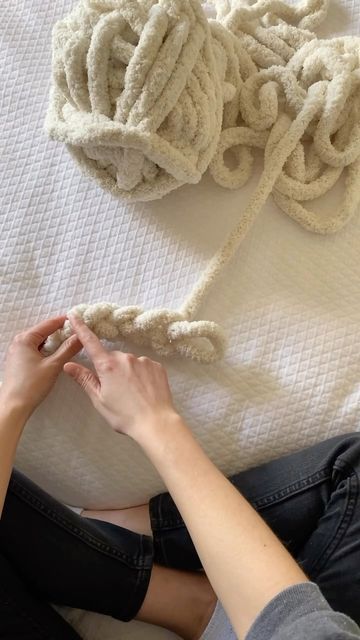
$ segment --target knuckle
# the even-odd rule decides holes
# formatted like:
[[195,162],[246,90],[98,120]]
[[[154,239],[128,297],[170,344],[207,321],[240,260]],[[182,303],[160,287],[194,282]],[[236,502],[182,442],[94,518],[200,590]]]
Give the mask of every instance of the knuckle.
[[64,343],[60,345],[60,346],[53,354],[52,361],[58,361],[62,359],[67,350],[66,345],[66,343]]
[[18,332],[14,337],[12,342],[16,345],[19,344],[23,344],[25,340],[25,333],[23,332]]
[[83,333],[82,335],[79,331],[79,334],[78,334],[83,341],[83,342],[86,349],[86,347],[92,350],[97,346],[94,339],[93,340],[93,336],[88,336],[85,334]]
[[102,372],[103,373],[109,373],[115,370],[116,366],[116,361],[114,357],[110,355],[106,355],[108,356],[103,357],[98,361],[96,365],[98,370]]
[[128,353],[124,354],[125,361],[130,364],[134,363],[137,359],[135,355],[131,353]]

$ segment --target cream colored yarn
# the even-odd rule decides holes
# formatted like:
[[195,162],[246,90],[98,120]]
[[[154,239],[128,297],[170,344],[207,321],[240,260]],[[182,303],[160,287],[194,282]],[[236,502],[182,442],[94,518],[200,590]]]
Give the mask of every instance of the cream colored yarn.
[[[55,25],[53,37],[53,79],[46,127],[50,136],[65,143],[82,168],[113,194],[131,200],[149,200],[157,198],[186,183],[197,183],[208,168],[217,184],[233,189],[242,187],[252,174],[253,148],[264,150],[264,171],[251,199],[236,226],[210,262],[179,311],[164,309],[144,311],[139,307],[103,303],[74,307],[99,337],[115,341],[125,338],[152,348],[161,355],[177,354],[207,363],[221,357],[225,344],[220,326],[212,322],[193,320],[215,279],[234,254],[271,193],[281,209],[308,230],[322,234],[335,232],[345,225],[360,201],[360,38],[350,37],[319,40],[313,31],[327,15],[328,0],[304,0],[293,6],[279,0],[260,0],[251,6],[244,0],[215,0],[211,3],[190,0],[81,0],[71,13]],[[309,211],[304,204],[328,192],[344,173],[344,196],[340,210],[326,216]],[[49,338],[46,349],[52,350],[72,332],[66,321],[64,328]],[[237,164],[232,170],[224,163],[224,153],[232,149]],[[206,16],[210,3],[215,17]]]

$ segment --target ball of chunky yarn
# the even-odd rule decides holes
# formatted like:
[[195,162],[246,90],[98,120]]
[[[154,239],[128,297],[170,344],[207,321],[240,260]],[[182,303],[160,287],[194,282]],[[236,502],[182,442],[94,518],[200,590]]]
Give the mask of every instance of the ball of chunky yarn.
[[197,183],[212,160],[220,136],[224,95],[222,61],[215,56],[209,25],[200,3],[181,0],[81,0],[70,14],[56,24],[53,33],[53,84],[46,126],[51,137],[67,143],[69,149],[84,170],[115,195],[134,200],[146,200],[158,198],[185,183]]

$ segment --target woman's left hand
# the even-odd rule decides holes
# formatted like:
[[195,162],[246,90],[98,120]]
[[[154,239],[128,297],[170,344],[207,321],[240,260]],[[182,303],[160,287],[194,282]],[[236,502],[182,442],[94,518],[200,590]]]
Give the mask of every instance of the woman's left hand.
[[54,385],[65,364],[82,349],[82,345],[75,334],[64,342],[54,354],[46,356],[41,353],[40,348],[49,335],[63,326],[66,316],[59,316],[44,321],[31,328],[16,335],[13,339],[7,352],[3,382],[0,388],[0,401],[21,411],[27,420],[35,409],[46,397]]

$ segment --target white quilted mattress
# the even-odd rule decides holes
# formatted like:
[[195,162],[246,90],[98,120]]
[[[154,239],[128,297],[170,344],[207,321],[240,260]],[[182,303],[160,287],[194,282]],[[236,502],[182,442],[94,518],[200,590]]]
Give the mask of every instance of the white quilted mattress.
[[[0,246],[1,302],[0,325],[1,360],[13,333],[47,316],[63,312],[77,303],[105,300],[126,304],[175,307],[181,302],[209,258],[240,215],[257,178],[241,192],[227,192],[205,177],[200,185],[182,188],[160,201],[148,204],[130,205],[117,201],[82,176],[62,145],[47,141],[43,128],[50,78],[50,40],[52,23],[71,8],[73,0],[2,0],[0,8],[1,63]],[[209,366],[175,360],[167,363],[176,404],[213,460],[227,473],[249,466],[336,434],[359,429],[360,407],[360,259],[360,215],[355,215],[343,232],[329,238],[311,235],[281,213],[269,202],[237,255],[203,307],[201,316],[223,324],[230,342],[225,360]],[[163,487],[158,476],[135,445],[106,426],[74,383],[63,376],[50,396],[29,423],[18,452],[17,466],[64,502],[89,507],[118,507],[142,503]],[[100,640],[170,638],[171,634],[135,623],[126,625],[101,617],[92,625],[93,615],[76,611],[69,614],[85,639]],[[355,0],[334,0],[328,20],[322,29],[323,34],[360,33],[360,4]],[[338,206],[333,195],[320,206]]]

